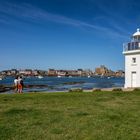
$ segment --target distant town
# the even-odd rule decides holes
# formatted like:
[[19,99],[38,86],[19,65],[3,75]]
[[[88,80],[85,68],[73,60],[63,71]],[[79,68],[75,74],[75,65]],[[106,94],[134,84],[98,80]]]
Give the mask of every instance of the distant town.
[[120,77],[124,77],[124,72],[123,70],[113,71],[107,68],[106,66],[102,65],[99,67],[95,68],[95,70],[93,71],[89,69],[85,70],[81,69],[73,70],[64,70],[48,69],[47,71],[43,70],[36,70],[28,69],[20,70],[14,69],[8,70],[4,70],[0,72],[0,78],[3,78],[9,76],[15,76],[19,75],[25,77],[36,76],[34,77],[42,78],[46,76],[53,77],[85,77],[102,76],[109,76]]

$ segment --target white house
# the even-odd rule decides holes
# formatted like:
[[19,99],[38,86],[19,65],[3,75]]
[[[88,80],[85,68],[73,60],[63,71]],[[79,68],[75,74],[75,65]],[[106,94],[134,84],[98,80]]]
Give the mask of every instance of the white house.
[[123,53],[125,56],[125,88],[131,88],[140,87],[140,30],[138,29],[137,28],[137,32],[132,35],[132,38],[130,42],[128,43],[123,44]]

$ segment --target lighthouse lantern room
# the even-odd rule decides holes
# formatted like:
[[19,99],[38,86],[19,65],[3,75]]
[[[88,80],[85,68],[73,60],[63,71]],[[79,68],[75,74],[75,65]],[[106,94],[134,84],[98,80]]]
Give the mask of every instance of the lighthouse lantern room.
[[131,88],[140,87],[140,30],[138,29],[137,28],[137,32],[133,34],[131,41],[128,43],[124,43],[123,46],[123,53],[125,56],[125,88]]

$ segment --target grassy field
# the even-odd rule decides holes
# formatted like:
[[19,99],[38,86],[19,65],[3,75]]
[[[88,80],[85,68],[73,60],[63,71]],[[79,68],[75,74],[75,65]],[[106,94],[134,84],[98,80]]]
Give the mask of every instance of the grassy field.
[[25,94],[19,95],[15,94],[11,95],[0,95],[0,140],[140,140],[140,92],[95,92],[93,93],[45,93]]

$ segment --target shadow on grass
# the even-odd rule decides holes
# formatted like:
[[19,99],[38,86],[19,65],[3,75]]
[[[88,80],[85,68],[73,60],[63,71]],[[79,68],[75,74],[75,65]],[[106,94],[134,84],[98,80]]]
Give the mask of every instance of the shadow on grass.
[[35,109],[26,108],[28,109],[22,108],[12,108],[4,112],[4,115],[9,116],[20,116],[18,115],[22,116],[24,115],[31,116],[37,116],[43,114],[41,112]]
[[77,116],[79,117],[91,115],[89,113],[80,111],[81,112],[77,112],[76,115]]
[[63,132],[63,130],[58,128],[53,128],[51,131],[52,134],[62,134]]

